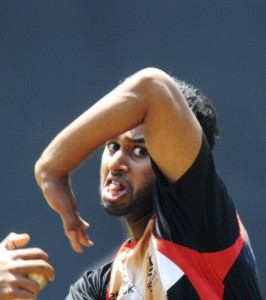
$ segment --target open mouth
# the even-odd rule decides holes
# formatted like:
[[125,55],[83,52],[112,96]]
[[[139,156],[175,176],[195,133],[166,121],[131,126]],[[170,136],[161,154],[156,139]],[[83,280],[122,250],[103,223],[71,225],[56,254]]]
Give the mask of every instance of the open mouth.
[[109,179],[111,180],[108,180],[106,185],[104,189],[104,195],[106,199],[111,200],[116,200],[125,195],[126,194],[126,190],[123,184],[117,180],[113,179]]

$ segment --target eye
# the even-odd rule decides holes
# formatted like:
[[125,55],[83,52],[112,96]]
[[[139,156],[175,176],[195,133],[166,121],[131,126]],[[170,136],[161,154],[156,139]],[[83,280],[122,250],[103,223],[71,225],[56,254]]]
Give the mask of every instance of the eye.
[[120,145],[118,143],[114,142],[108,142],[106,146],[110,153],[114,153],[120,149]]
[[148,152],[146,148],[145,147],[137,146],[135,147],[134,148],[133,153],[136,157],[143,158],[147,156],[148,156]]

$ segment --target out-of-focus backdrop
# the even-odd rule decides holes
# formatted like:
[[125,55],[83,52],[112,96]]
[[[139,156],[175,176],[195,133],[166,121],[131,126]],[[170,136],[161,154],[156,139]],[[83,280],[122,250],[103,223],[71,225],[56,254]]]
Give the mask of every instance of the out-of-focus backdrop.
[[118,84],[120,80],[140,69],[151,66],[160,68],[176,77],[186,80],[201,88],[213,101],[217,108],[222,133],[215,154],[217,167],[225,181],[248,230],[257,260],[260,278],[265,294],[266,282],[266,217],[265,166],[266,140],[265,125],[266,101],[266,2],[262,0],[193,1],[189,0],[148,1],[124,0],[109,1],[29,0],[25,1],[2,0],[0,7],[0,127],[1,200],[0,237],[4,237],[10,231],[30,233],[32,240],[29,246],[40,246],[49,253],[51,262],[56,270],[56,280],[48,285],[40,294],[39,300],[59,300],[65,298],[70,284],[75,281],[86,268],[94,266],[113,253],[125,238],[125,233],[120,220],[105,214],[100,207],[98,191],[100,152],[96,153],[89,161],[76,171],[73,177],[73,184],[78,203],[80,214],[92,225],[88,232],[95,245],[81,254],[74,253],[63,233],[60,217],[48,207],[35,181],[33,171],[35,162],[48,143],[60,130],[102,96]]

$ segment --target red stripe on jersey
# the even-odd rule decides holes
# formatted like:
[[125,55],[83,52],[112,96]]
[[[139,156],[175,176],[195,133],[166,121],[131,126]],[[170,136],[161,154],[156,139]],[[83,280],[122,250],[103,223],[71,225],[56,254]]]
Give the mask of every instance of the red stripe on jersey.
[[199,295],[201,299],[208,299],[217,300],[222,298],[224,291],[224,286],[222,282],[236,260],[243,246],[245,235],[245,230],[239,218],[238,218],[240,230],[240,235],[234,244],[226,249],[221,251],[210,253],[200,253],[187,247],[181,246],[169,241],[161,239],[153,235],[156,241],[157,246],[157,250],[167,257],[182,269]]

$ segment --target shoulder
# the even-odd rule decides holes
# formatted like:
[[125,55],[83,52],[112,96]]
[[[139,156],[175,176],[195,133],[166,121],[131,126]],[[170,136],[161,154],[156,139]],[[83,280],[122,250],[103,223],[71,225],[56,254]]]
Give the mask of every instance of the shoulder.
[[87,298],[85,299],[98,299],[96,300],[104,299],[109,281],[110,271],[111,273],[112,262],[110,262],[97,269],[93,270],[86,271],[75,283],[70,286],[69,293],[66,300],[70,300],[75,299],[75,300]]

